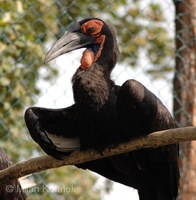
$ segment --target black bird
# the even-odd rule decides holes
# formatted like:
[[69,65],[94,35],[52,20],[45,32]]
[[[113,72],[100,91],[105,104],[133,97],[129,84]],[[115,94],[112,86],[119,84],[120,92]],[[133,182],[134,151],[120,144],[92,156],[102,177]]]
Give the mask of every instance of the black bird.
[[[69,107],[60,109],[50,109],[38,107],[31,107],[26,110],[25,115],[25,120],[30,133],[32,137],[48,155],[58,159],[62,159],[64,155],[78,148],[82,150],[93,148],[101,153],[107,147],[111,148],[119,143],[157,131],[166,129],[175,128],[174,120],[167,109],[159,99],[144,86],[135,80],[127,80],[122,86],[118,86],[111,80],[110,75],[117,62],[119,51],[116,39],[116,35],[115,28],[102,20],[95,18],[88,18],[76,23],[71,24],[68,29],[64,34],[53,46],[46,56],[45,63],[46,63],[61,55],[79,48],[86,48],[81,59],[81,64],[72,78],[73,90],[75,104]],[[110,179],[131,187],[138,189],[140,200],[174,200],[177,196],[179,182],[178,155],[178,144],[163,146],[163,147],[144,149],[81,164],[76,166],[85,169],[89,169],[102,175]]]
[[[19,181],[18,180],[14,180],[12,181],[11,181],[6,184],[0,183],[0,200],[26,200],[27,198],[26,194],[23,191]],[[5,151],[0,148],[0,170],[2,170],[9,167],[13,165],[13,164],[9,156]]]

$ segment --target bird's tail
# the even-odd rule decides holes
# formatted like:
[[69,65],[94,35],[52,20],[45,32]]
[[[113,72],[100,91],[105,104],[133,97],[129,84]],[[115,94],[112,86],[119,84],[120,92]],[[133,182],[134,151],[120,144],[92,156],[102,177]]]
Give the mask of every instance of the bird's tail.
[[[172,162],[174,163],[166,164],[164,170],[161,175],[160,173],[159,176],[155,176],[153,180],[154,181],[150,180],[148,184],[148,180],[144,186],[137,190],[140,198],[140,200],[176,200],[178,194],[179,178],[179,172],[177,162]],[[163,162],[162,165],[164,165]]]

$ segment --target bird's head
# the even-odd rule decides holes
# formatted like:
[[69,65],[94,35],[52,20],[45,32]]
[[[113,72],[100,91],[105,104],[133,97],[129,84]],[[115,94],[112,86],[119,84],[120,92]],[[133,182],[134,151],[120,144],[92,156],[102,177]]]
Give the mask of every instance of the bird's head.
[[118,55],[119,55],[119,51],[116,39],[116,32],[114,27],[97,18],[88,18],[76,23],[74,23],[69,26],[67,30],[62,36],[52,47],[47,54],[44,63],[47,63],[52,60],[63,54],[70,52],[74,50],[82,48],[87,48],[83,53],[81,60],[81,66],[80,66],[83,70],[87,70],[95,62],[104,67],[106,67],[109,72],[113,69],[117,61]]

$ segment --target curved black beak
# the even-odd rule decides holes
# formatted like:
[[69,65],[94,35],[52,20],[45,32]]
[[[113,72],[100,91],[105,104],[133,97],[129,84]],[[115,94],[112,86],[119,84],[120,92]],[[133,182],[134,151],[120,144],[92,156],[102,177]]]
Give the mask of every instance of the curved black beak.
[[93,43],[95,40],[95,38],[93,36],[87,35],[81,32],[79,23],[73,23],[75,24],[71,24],[67,31],[63,34],[61,38],[54,44],[47,54],[45,58],[44,63],[46,64],[52,60],[63,54],[70,52],[74,50],[88,46],[88,45]]

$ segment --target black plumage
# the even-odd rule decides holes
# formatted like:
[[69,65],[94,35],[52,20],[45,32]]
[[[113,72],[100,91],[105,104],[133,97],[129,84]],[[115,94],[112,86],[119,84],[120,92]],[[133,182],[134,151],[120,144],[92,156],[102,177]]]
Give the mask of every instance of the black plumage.
[[[26,194],[23,191],[19,181],[17,180],[13,180],[5,184],[1,183],[0,184],[0,200],[26,200],[27,198]],[[13,165],[12,161],[11,161],[10,157],[5,151],[0,148],[0,170],[2,170],[7,168]]]
[[[46,56],[45,63],[63,54],[82,47],[86,48],[81,59],[81,65],[77,70],[72,79],[73,89],[75,104],[67,108],[59,109],[49,109],[37,107],[31,107],[26,110],[25,115],[25,120],[30,133],[33,138],[41,147],[46,153],[58,159],[62,159],[63,155],[68,154],[75,149],[81,148],[81,150],[92,148],[100,152],[105,148],[110,147],[133,138],[148,134],[154,131],[175,128],[174,120],[167,109],[158,98],[140,83],[135,80],[127,80],[122,86],[118,86],[111,80],[110,75],[117,62],[119,51],[116,39],[116,35],[114,27],[97,18],[89,18],[73,24],[69,27],[67,31],[54,45]],[[174,144],[161,147],[145,149],[85,163],[76,166],[85,169],[89,169],[98,173],[110,179],[138,189],[140,200],[172,200],[176,199],[179,183],[178,154],[178,144]]]

